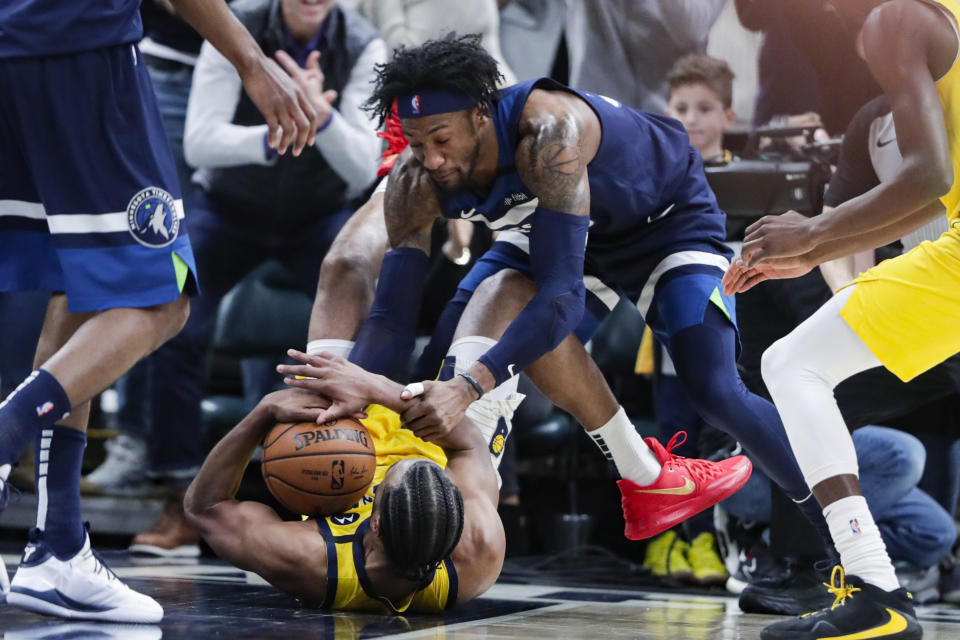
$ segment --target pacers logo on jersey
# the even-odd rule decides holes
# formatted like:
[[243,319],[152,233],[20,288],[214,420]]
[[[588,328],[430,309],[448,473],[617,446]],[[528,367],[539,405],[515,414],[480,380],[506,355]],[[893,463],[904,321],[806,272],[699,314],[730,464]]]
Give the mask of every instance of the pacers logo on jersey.
[[131,199],[127,209],[127,217],[130,233],[139,243],[149,247],[163,247],[172,243],[178,235],[180,221],[173,197],[166,191],[157,187],[149,187],[140,191]]
[[502,453],[509,431],[506,421],[502,416],[498,420],[497,427],[490,442],[489,449],[491,454],[498,456]]

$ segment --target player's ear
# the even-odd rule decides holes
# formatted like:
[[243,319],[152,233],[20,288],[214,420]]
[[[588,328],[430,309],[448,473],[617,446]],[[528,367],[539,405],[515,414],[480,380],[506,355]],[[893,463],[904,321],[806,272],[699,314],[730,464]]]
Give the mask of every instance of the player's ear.
[[371,515],[370,522],[371,531],[378,537],[382,536],[381,535],[382,522],[380,513],[378,509],[374,509]]
[[478,127],[486,122],[489,118],[486,106],[482,104],[478,104],[471,112],[471,119],[475,127]]

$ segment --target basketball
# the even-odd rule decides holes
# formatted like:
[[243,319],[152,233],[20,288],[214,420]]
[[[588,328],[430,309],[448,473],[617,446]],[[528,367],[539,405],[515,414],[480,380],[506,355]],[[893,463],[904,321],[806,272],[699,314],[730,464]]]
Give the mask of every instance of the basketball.
[[346,418],[319,425],[314,423],[277,424],[264,439],[261,463],[261,471],[266,484],[273,496],[289,510],[303,515],[316,517],[334,515],[351,507],[361,499],[373,480],[376,464],[375,445],[365,427],[354,419]]

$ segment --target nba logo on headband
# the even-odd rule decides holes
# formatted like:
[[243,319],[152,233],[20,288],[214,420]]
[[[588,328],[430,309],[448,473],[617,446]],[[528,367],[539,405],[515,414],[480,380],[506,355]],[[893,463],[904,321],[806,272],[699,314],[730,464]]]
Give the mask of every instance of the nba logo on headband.
[[465,94],[455,89],[443,88],[436,89],[422,89],[415,93],[397,96],[397,110],[399,118],[413,118],[430,116],[442,113],[448,113],[471,108],[477,106],[477,100],[471,98]]

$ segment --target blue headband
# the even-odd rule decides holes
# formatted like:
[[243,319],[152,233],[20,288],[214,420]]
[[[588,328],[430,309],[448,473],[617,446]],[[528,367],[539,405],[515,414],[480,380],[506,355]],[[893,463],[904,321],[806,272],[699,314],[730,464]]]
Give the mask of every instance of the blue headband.
[[430,89],[397,97],[398,114],[400,118],[416,118],[463,110],[476,106],[477,101],[459,91],[452,89]]

